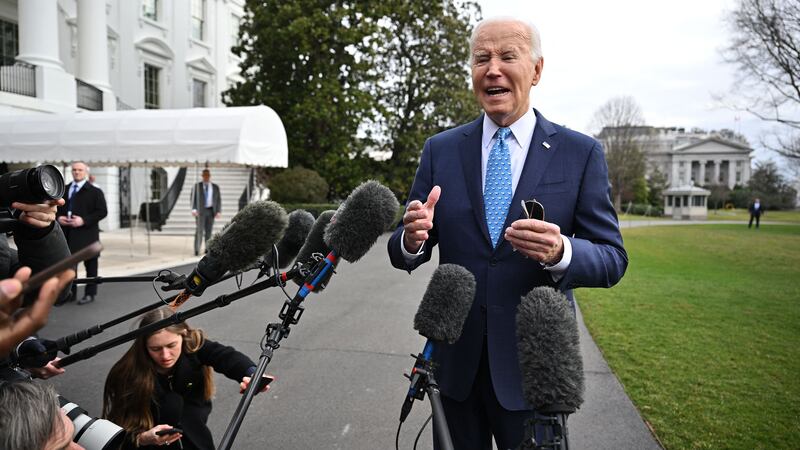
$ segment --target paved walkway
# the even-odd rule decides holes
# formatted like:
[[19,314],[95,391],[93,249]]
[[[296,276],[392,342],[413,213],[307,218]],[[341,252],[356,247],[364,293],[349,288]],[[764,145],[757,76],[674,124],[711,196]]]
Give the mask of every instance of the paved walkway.
[[[660,450],[661,446],[657,443],[650,430],[625,392],[623,387],[604,359],[601,352],[591,338],[579,313],[579,324],[586,379],[585,403],[581,409],[570,418],[570,442],[573,449],[615,449]],[[200,258],[193,256],[193,236],[163,236],[153,232],[149,239],[149,252],[147,235],[141,231],[134,231],[132,238],[129,229],[100,234],[104,249],[100,261],[100,276],[117,276],[132,275],[196,262]],[[660,221],[635,221],[623,223],[623,227],[635,226],[687,224],[686,222]],[[379,245],[370,251],[383,251],[384,246]]]

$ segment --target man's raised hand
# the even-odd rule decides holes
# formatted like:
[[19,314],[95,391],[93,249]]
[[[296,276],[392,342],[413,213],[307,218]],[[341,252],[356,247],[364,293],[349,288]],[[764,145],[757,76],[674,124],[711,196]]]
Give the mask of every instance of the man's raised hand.
[[423,244],[429,237],[428,232],[433,226],[434,210],[435,206],[438,201],[441,194],[441,188],[438,186],[434,186],[428,195],[426,202],[424,204],[418,200],[414,200],[409,204],[403,217],[404,231],[403,244],[406,250],[410,253],[417,253]]

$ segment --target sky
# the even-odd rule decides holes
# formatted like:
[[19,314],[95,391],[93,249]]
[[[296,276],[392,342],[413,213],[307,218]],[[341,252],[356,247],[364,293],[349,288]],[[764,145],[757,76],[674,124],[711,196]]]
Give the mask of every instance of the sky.
[[746,114],[723,107],[711,96],[726,93],[735,81],[735,66],[724,63],[720,52],[729,41],[730,33],[723,17],[737,5],[734,0],[690,0],[652,1],[614,0],[600,1],[582,0],[560,1],[530,0],[478,0],[484,17],[512,15],[533,22],[541,33],[544,68],[541,82],[532,89],[531,102],[549,120],[589,134],[592,115],[606,101],[617,96],[632,96],[641,107],[646,123],[653,126],[716,129],[727,128],[744,134],[756,150],[753,154],[754,160],[781,160],[772,153],[759,148],[759,138],[774,127]]

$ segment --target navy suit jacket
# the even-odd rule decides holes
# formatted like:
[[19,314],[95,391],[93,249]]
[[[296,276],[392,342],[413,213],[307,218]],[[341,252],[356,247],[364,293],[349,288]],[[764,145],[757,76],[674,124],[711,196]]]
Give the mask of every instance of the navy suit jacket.
[[474,275],[477,283],[475,298],[460,338],[454,345],[436,345],[433,357],[438,364],[437,380],[444,395],[461,402],[469,395],[477,371],[485,334],[492,381],[499,403],[511,411],[532,409],[523,397],[518,359],[515,317],[520,299],[534,287],[545,285],[564,291],[572,301],[571,289],[579,287],[610,287],[619,281],[627,266],[627,255],[623,247],[616,214],[611,203],[606,161],[601,145],[592,138],[551,123],[535,110],[537,121],[529,150],[504,227],[523,217],[521,200],[536,199],[544,206],[546,221],[559,225],[562,234],[569,237],[573,252],[571,263],[557,284],[537,261],[526,258],[501,237],[496,249],[491,244],[485,219],[482,189],[481,158],[482,116],[470,123],[438,134],[428,139],[424,147],[409,198],[423,202],[434,185],[442,186],[441,196],[435,208],[434,224],[421,256],[411,265],[407,265],[402,253],[402,223],[387,243],[391,261],[395,267],[410,271],[430,259],[433,247],[438,245],[440,264],[451,263],[462,265]]

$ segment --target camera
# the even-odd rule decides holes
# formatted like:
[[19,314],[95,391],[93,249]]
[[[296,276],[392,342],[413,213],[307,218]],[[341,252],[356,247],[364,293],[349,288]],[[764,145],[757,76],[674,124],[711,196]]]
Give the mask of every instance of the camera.
[[64,179],[56,167],[49,165],[42,165],[37,167],[19,170],[0,175],[0,207],[9,207],[13,202],[32,203],[41,203],[48,200],[55,200],[63,197],[65,189]]
[[49,165],[42,165],[37,167],[19,170],[0,175],[0,232],[10,232],[15,230],[18,223],[19,212],[9,208],[13,202],[17,202],[33,204],[40,203],[50,200],[56,200],[63,197],[65,189],[64,179],[56,167]]
[[[74,429],[72,440],[87,450],[106,450],[117,449],[122,445],[125,435],[123,428],[108,420],[90,417],[84,409],[60,395],[57,395],[60,408],[73,423]],[[5,383],[16,383],[20,382],[33,383],[29,373],[14,366],[8,366],[0,369],[0,387]]]
[[62,410],[73,423],[74,427],[73,441],[88,450],[107,450],[119,448],[123,441],[125,434],[123,429],[109,420],[93,418],[84,410],[76,404],[71,402],[62,396],[58,395],[59,402]]

